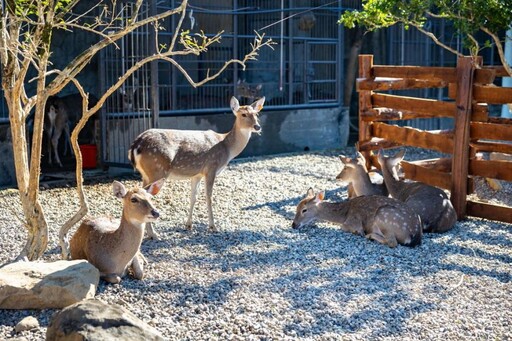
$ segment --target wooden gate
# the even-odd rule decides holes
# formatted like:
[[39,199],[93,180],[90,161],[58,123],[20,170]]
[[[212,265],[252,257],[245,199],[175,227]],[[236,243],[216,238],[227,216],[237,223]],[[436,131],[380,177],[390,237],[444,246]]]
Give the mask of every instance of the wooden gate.
[[[391,66],[373,65],[373,55],[359,55],[359,78],[356,83],[359,94],[359,135],[357,149],[363,153],[368,161],[368,167],[379,166],[373,151],[401,146],[410,146],[434,150],[450,156],[402,163],[406,178],[419,181],[450,190],[452,202],[460,220],[469,215],[512,223],[512,207],[503,206],[468,200],[467,195],[471,193],[473,187],[472,177],[477,176],[508,181],[512,181],[512,161],[481,160],[476,157],[478,152],[483,152],[512,154],[512,119],[489,116],[489,104],[501,104],[512,103],[512,88],[505,88],[494,85],[495,78],[508,75],[502,67],[483,67],[480,59],[476,61],[470,57],[460,57],[456,67]],[[409,119],[451,117],[455,123],[453,131],[424,131],[408,127],[402,127],[392,124],[393,121]],[[447,88],[450,100],[444,101],[392,95],[381,92],[392,90],[419,89],[422,88]]]

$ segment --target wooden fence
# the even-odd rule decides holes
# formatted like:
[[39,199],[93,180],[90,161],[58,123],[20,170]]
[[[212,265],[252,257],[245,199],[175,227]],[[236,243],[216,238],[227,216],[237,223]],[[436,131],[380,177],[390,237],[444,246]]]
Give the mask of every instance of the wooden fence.
[[[357,147],[367,159],[368,166],[379,167],[374,150],[404,146],[410,146],[434,150],[452,156],[433,159],[402,163],[406,178],[423,182],[450,190],[452,202],[460,220],[469,215],[512,223],[512,207],[493,205],[468,199],[467,195],[473,191],[472,177],[477,176],[508,181],[512,181],[512,162],[489,160],[482,160],[476,157],[477,152],[495,152],[512,154],[512,119],[489,116],[488,104],[501,104],[512,103],[512,88],[506,88],[493,85],[495,78],[507,75],[503,67],[483,67],[481,61],[466,57],[460,57],[456,67],[430,67],[373,65],[373,55],[359,55],[359,77],[357,81],[357,88],[359,92],[359,137]],[[454,118],[454,129],[447,131],[424,131],[409,127],[399,127],[391,121],[424,118],[439,118],[441,117]],[[382,93],[391,90],[397,90],[447,87],[450,100],[444,101],[394,95]]]

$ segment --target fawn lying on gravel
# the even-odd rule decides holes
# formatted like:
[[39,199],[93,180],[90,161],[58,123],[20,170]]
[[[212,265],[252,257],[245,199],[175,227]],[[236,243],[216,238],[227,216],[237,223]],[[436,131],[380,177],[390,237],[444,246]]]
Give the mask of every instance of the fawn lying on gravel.
[[74,234],[70,242],[71,259],[85,259],[98,268],[104,280],[111,283],[119,283],[121,279],[127,272],[129,267],[133,272],[133,276],[137,279],[143,279],[143,257],[139,250],[144,234],[145,223],[158,219],[159,215],[151,200],[152,196],[157,194],[164,183],[164,179],[160,179],[145,188],[135,188],[129,191],[119,181],[114,181],[113,186],[114,195],[123,201],[123,211],[121,219],[117,224],[108,217],[86,218]]
[[315,194],[311,187],[307,193],[305,198],[298,204],[292,226],[295,230],[315,220],[323,220],[341,225],[343,231],[349,232],[375,240],[390,247],[395,247],[399,244],[412,247],[421,244],[422,233],[421,222],[418,215],[401,202],[392,198],[374,195],[357,197],[346,201],[336,203],[324,202],[324,192]]
[[[229,162],[244,150],[253,132],[260,133],[261,129],[258,120],[258,114],[263,107],[265,96],[250,105],[240,106],[237,98],[233,97],[230,102],[231,109],[236,118],[232,130],[227,133],[221,134],[211,130],[203,131],[194,131],[163,129],[150,129],[140,134],[131,145],[128,156],[134,167],[141,173],[144,185],[161,178],[180,179],[191,179],[191,192],[189,213],[186,225],[188,229],[192,229],[192,215],[199,183],[203,177],[205,178],[206,199],[210,231],[216,231],[212,209],[212,194],[215,177],[222,172]],[[158,237],[149,223],[147,227],[149,237],[154,239]]]
[[381,166],[385,183],[391,197],[395,198],[405,203],[419,215],[422,221],[424,232],[442,233],[452,228],[457,220],[457,215],[447,195],[442,189],[419,182],[407,182],[398,179],[397,173],[400,162],[404,159],[405,150],[400,151],[396,155],[388,157],[384,156],[381,149],[378,154],[378,161]]
[[377,195],[388,196],[388,192],[384,183],[373,183],[366,167],[366,162],[364,156],[359,152],[357,152],[357,158],[355,159],[340,155],[339,157],[342,163],[343,167],[341,171],[335,179],[348,183],[348,188],[349,198],[365,195]]

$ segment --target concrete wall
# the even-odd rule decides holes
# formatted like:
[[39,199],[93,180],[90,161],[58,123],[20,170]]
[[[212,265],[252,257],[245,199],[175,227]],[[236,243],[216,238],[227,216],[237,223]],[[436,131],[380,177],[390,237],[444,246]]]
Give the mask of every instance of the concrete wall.
[[[349,130],[348,117],[348,109],[340,108],[310,109],[305,109],[286,111],[269,111],[264,108],[260,115],[260,123],[262,127],[262,135],[253,135],[248,145],[239,157],[313,150],[317,150],[347,146]],[[185,117],[161,117],[160,122],[160,128],[203,130],[210,129],[220,132],[226,132],[230,130],[234,121],[234,116],[230,113],[216,115]]]

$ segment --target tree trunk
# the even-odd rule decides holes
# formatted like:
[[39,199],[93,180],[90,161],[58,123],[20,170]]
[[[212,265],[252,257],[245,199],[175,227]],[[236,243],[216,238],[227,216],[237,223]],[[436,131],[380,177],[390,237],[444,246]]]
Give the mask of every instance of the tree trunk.
[[[21,201],[26,221],[23,222],[27,232],[27,241],[25,246],[17,258],[17,260],[34,260],[40,257],[46,249],[48,241],[48,226],[38,196],[30,196],[30,191],[34,191],[29,184],[29,173],[25,123],[21,108],[17,94],[11,92],[10,94],[5,93],[10,109],[11,132],[13,140],[13,151],[15,163],[17,182]],[[38,143],[34,132],[34,144]],[[42,118],[41,121],[41,136],[40,140],[42,140]]]

